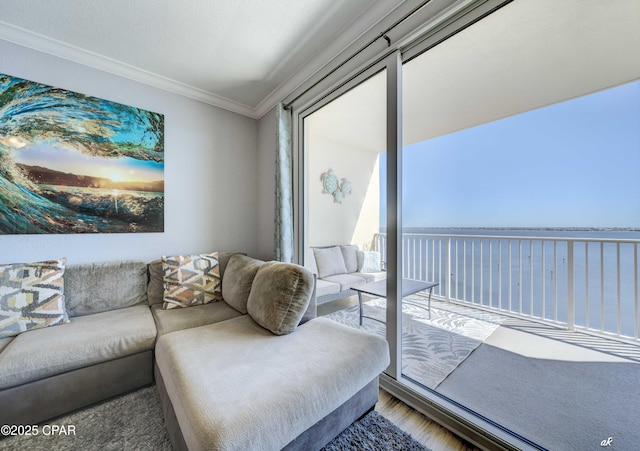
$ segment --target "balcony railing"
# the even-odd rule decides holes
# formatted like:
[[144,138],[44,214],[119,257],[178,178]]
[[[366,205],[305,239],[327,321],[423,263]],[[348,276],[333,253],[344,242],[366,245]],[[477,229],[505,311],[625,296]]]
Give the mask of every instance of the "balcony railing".
[[[402,257],[403,277],[440,283],[433,294],[443,299],[562,325],[571,330],[578,329],[610,335],[625,339],[639,341],[639,289],[640,271],[638,251],[640,239],[564,238],[525,236],[502,236],[406,233],[402,237]],[[378,234],[375,241],[381,254],[382,261],[386,263],[386,234]]]

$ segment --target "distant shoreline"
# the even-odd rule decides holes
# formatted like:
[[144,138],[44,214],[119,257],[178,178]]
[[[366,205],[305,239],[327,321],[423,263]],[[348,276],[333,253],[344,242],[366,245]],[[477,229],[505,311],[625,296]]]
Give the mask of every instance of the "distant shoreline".
[[[640,232],[640,228],[626,227],[448,227],[445,226],[441,227],[407,227],[403,228],[403,231],[419,231],[440,230],[463,231],[470,231],[474,230],[487,231],[542,231],[555,232],[555,231],[566,232]],[[381,232],[386,232],[386,227],[380,228]]]
[[538,230],[542,230],[550,232],[640,232],[640,228],[628,227],[406,227],[402,230],[512,230],[517,231]]

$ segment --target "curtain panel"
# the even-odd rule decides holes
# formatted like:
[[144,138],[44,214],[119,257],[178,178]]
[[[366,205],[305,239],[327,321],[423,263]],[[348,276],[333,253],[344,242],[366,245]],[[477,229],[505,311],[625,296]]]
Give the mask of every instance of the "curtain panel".
[[276,110],[277,131],[275,207],[275,254],[276,260],[286,262],[293,262],[293,181],[291,130],[291,110],[287,111],[282,103],[279,103]]

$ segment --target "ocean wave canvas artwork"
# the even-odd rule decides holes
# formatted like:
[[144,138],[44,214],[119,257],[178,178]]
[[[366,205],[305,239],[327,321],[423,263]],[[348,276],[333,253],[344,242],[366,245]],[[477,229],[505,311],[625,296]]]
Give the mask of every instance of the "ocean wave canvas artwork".
[[135,233],[164,232],[164,115],[8,75],[0,74],[0,234]]

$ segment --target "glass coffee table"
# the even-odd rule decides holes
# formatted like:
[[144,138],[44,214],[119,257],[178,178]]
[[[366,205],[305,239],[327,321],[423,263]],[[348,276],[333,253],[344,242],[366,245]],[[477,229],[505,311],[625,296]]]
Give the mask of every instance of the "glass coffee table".
[[[358,293],[359,307],[359,324],[362,325],[364,315],[363,314],[363,304],[362,295],[366,294],[379,297],[386,298],[386,280],[382,280],[380,281],[365,283],[352,286],[350,288]],[[438,283],[420,281],[411,279],[402,279],[402,296],[405,297],[418,292],[428,290],[428,304],[429,320],[431,317],[430,304],[432,291],[434,287],[438,285]],[[374,318],[369,318],[380,322],[384,322]],[[414,302],[412,305],[416,305]]]

